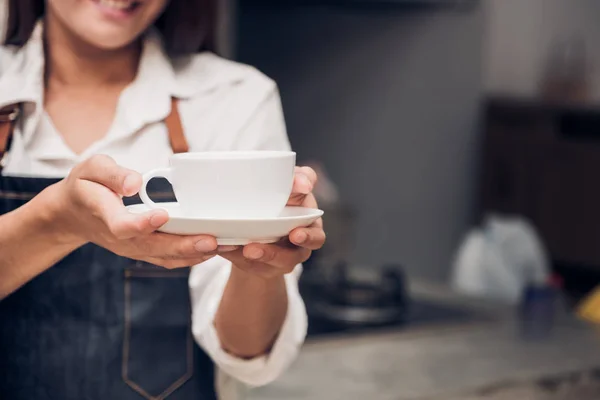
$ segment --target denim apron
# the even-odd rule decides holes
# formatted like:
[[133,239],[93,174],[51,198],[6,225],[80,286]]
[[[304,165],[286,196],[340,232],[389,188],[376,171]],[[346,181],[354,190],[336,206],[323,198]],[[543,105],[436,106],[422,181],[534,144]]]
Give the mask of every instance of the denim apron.
[[[94,244],[88,244],[73,252],[0,302],[0,400],[127,400],[153,399],[186,400],[216,400],[213,362],[194,341],[191,332],[191,310],[188,282],[189,268],[169,270],[116,255]],[[0,176],[0,215],[20,207],[48,186],[59,181],[54,179],[7,177]],[[188,150],[177,110],[177,102],[173,101],[172,111],[165,121],[174,153]],[[8,147],[16,119],[9,109],[0,115],[0,159]],[[173,201],[171,188],[166,181],[152,181],[148,188],[156,200]],[[125,199],[126,204],[139,203],[139,197]]]

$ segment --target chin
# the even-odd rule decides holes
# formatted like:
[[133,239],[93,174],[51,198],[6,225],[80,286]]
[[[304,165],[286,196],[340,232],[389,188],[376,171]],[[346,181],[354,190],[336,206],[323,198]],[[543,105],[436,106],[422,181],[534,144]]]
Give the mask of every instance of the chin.
[[90,45],[96,48],[104,50],[118,50],[129,46],[136,41],[139,36],[136,32],[116,32],[112,30],[108,32],[106,30],[94,31],[89,30],[80,36]]
[[115,40],[104,39],[100,39],[95,41],[89,41],[90,44],[96,48],[107,51],[116,51],[122,49],[129,48],[135,41],[135,39],[125,41]]
[[[131,45],[152,23],[162,10],[163,0],[48,0],[48,14],[47,19],[59,22],[55,25],[75,36],[87,44],[99,49],[116,50]],[[124,4],[131,4],[130,8],[122,8]],[[113,3],[121,6],[112,7]]]

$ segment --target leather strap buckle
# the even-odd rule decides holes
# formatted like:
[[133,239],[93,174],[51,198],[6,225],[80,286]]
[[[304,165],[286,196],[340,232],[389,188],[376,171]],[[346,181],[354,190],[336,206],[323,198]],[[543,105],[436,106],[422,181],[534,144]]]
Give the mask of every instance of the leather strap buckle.
[[3,168],[6,167],[7,163],[8,152],[6,152],[0,155],[0,170],[1,172]]
[[13,122],[18,119],[18,118],[20,114],[20,107],[16,107],[14,108],[8,112],[0,112],[0,122]]
[[21,114],[21,104],[17,103],[0,109],[0,174],[7,163],[8,150],[10,146],[13,132],[16,124]]

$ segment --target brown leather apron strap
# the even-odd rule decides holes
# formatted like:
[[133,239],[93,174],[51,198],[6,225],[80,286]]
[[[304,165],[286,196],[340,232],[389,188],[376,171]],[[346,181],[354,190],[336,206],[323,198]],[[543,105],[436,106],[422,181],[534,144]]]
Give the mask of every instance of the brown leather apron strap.
[[0,109],[0,172],[2,171],[5,156],[11,141],[13,132],[21,112],[21,103],[15,103]]
[[165,119],[165,123],[167,127],[169,136],[170,144],[172,149],[174,153],[184,153],[189,151],[189,146],[184,134],[184,132],[178,108],[178,99],[172,98],[171,108],[171,112]]
[[[4,157],[8,150],[15,127],[21,112],[21,103],[15,103],[0,109],[0,173],[2,170]],[[171,147],[174,153],[180,153],[189,151],[189,146],[184,134],[183,126],[181,120],[178,108],[178,99],[172,97],[171,107],[171,111],[164,121],[167,128]]]

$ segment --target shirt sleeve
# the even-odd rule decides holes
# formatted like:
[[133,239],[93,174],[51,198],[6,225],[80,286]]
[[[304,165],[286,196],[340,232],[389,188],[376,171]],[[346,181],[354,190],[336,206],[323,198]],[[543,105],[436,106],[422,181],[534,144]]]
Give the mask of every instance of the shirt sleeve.
[[214,325],[214,319],[217,311],[232,267],[230,262],[220,257],[216,257],[193,268],[190,277],[190,286],[192,302],[192,333],[197,342],[211,358],[220,370],[233,378],[250,386],[261,386],[271,382],[280,376],[296,358],[306,336],[307,324],[307,318],[304,304],[298,290],[298,280],[303,266],[298,265],[292,273],[285,276],[288,299],[288,307],[283,324],[270,353],[253,359],[241,359],[233,356],[223,350]]
[[[212,359],[221,371],[233,378],[249,386],[261,386],[273,381],[283,373],[295,359],[305,339],[307,330],[307,316],[304,303],[298,289],[298,282],[303,266],[298,264],[293,272],[285,276],[288,300],[288,307],[284,321],[274,345],[269,353],[249,360],[237,358],[223,350],[214,325],[214,318],[220,303],[232,266],[230,262],[220,257],[216,257],[193,268],[190,277],[190,285],[192,301],[192,331],[196,341]],[[290,150],[279,93],[274,84],[255,108],[239,131],[234,145],[236,149],[251,150]]]

